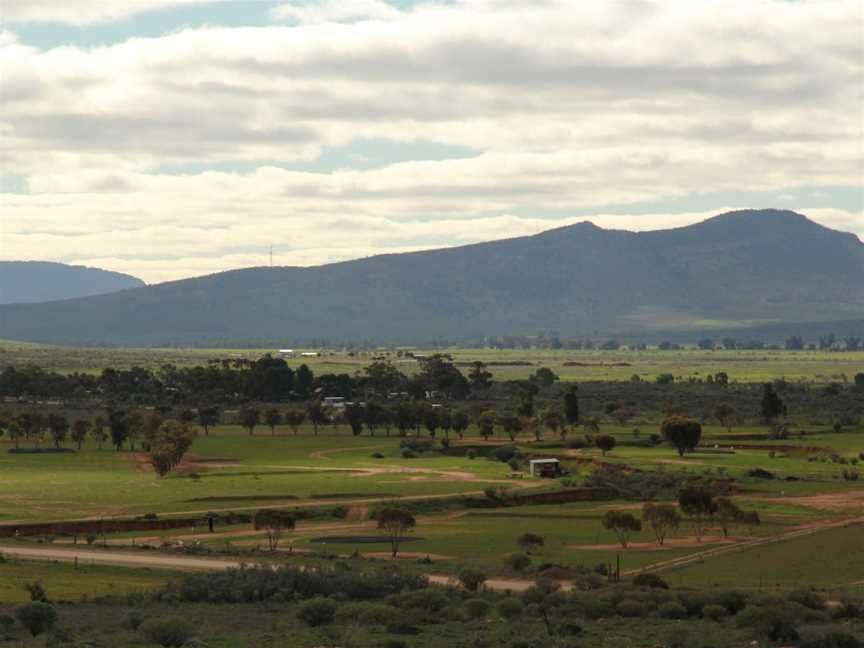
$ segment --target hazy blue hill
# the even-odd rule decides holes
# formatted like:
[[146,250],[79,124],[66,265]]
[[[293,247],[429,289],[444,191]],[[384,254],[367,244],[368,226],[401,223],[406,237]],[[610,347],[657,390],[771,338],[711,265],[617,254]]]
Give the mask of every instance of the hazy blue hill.
[[0,261],[0,304],[21,303],[34,303],[91,296],[145,286],[144,282],[129,275],[90,267],[70,265],[59,263],[32,261]]
[[601,229],[587,222],[531,236],[426,252],[381,256],[311,268],[253,268],[59,303],[0,307],[0,337],[49,342],[135,344],[183,343],[211,339],[367,339],[414,342],[442,336],[451,338],[529,333],[542,329],[557,329],[564,335],[694,329],[709,325],[720,328],[772,325],[777,323],[864,320],[864,245],[853,235],[827,229],[794,212],[770,210],[730,212],[686,228],[640,233]]

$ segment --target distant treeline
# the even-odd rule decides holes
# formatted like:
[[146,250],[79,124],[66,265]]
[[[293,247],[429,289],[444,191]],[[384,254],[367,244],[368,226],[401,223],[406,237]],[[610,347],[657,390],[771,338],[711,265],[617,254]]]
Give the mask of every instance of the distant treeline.
[[53,398],[85,400],[89,398],[144,403],[223,403],[301,401],[328,396],[351,398],[355,396],[385,398],[394,394],[410,398],[438,397],[459,400],[466,398],[474,388],[487,388],[492,377],[479,362],[466,378],[447,355],[436,354],[429,357],[417,358],[418,370],[412,377],[407,376],[390,363],[378,360],[356,375],[330,373],[316,376],[305,363],[294,370],[284,359],[266,355],[257,360],[241,359],[212,360],[202,366],[180,367],[168,364],[154,370],[138,367],[125,370],[106,368],[99,374],[79,373],[63,374],[32,366],[6,368],[0,374],[0,396],[19,398]]
[[[534,349],[597,350],[645,350],[652,348],[663,350],[677,350],[694,347],[705,350],[793,350],[864,351],[864,322],[859,334],[838,334],[831,332],[817,335],[793,334],[774,335],[769,332],[760,336],[743,332],[738,336],[719,334],[714,337],[696,337],[679,333],[666,339],[645,340],[626,335],[618,336],[565,336],[554,330],[540,332],[536,335],[512,335],[465,338],[435,338],[419,343],[418,348],[442,350],[457,348],[475,349],[528,350]],[[272,347],[289,347],[323,349],[340,349],[348,351],[371,351],[383,349],[397,350],[397,346],[383,343],[379,340],[344,340],[329,338],[266,339],[210,339],[194,344],[181,346],[196,348],[217,348],[256,349]],[[161,346],[172,347],[171,342],[167,341]]]

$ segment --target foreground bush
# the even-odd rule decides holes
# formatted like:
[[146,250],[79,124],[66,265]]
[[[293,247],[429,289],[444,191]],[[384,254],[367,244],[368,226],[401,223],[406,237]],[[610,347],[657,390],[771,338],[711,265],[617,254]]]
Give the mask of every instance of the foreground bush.
[[33,637],[37,636],[53,628],[56,622],[57,614],[52,606],[44,602],[39,601],[35,601],[18,607],[15,612],[16,617],[23,627],[29,631]]
[[195,629],[191,624],[181,617],[165,617],[144,621],[139,627],[140,633],[150,641],[166,648],[180,648],[194,635]]
[[321,597],[317,597],[307,601],[300,605],[297,612],[297,616],[308,625],[313,627],[331,623],[334,619],[337,609],[337,605],[333,600]]
[[307,599],[337,594],[350,600],[377,600],[396,593],[425,588],[428,584],[425,577],[406,573],[395,567],[360,570],[342,568],[338,566],[303,570],[289,566],[281,566],[275,569],[268,566],[248,566],[217,572],[188,575],[176,586],[170,585],[159,594],[169,600],[177,595],[182,602],[246,603],[275,600]]

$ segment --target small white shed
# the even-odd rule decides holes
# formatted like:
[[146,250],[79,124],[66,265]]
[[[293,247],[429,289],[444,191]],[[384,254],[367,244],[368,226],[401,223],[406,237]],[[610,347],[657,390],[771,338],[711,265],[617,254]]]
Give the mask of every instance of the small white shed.
[[553,477],[560,474],[560,463],[558,459],[550,458],[544,459],[535,459],[529,461],[529,473],[531,476],[542,477]]

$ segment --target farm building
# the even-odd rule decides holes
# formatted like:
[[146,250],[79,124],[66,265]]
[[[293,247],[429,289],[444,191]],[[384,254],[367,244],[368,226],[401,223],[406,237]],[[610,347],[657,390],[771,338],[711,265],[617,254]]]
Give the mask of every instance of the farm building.
[[561,474],[560,463],[558,459],[550,458],[546,459],[535,459],[529,461],[529,473],[531,476],[542,477],[556,477]]

